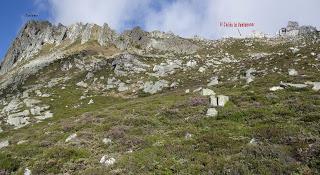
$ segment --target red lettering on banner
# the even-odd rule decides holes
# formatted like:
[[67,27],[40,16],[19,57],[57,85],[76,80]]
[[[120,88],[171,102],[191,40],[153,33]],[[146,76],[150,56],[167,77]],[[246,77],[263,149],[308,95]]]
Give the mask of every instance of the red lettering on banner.
[[220,27],[247,27],[245,28],[250,27],[254,27],[255,25],[255,23],[238,22],[220,22]]

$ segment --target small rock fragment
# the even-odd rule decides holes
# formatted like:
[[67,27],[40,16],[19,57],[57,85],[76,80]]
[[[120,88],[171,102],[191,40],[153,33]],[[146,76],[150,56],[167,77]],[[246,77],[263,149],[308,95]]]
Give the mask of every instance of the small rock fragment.
[[294,69],[289,69],[288,72],[289,75],[292,76],[297,76],[298,74],[298,72]]
[[207,114],[205,114],[209,117],[216,117],[218,115],[218,111],[214,108],[210,108],[207,110]]
[[77,134],[75,133],[66,138],[65,142],[69,142],[75,140],[77,138]]
[[90,104],[94,104],[94,103],[93,99],[89,99],[91,100],[87,103],[90,105]]
[[192,135],[192,133],[191,135],[188,131],[185,136],[185,139],[191,139]]
[[187,62],[186,66],[189,67],[193,67],[197,66],[197,62],[195,60],[191,60]]
[[216,94],[213,90],[209,89],[202,89],[201,94],[203,96],[214,96]]
[[101,141],[105,144],[111,144],[112,142],[113,141],[109,138],[105,138]]
[[258,143],[256,139],[254,138],[252,138],[249,143],[251,145],[257,145]]
[[7,140],[3,140],[1,141],[0,142],[0,149],[5,147],[9,146],[9,141]]
[[210,81],[207,86],[214,86],[219,84],[218,77],[212,77],[210,80]]
[[27,168],[24,170],[24,175],[31,175],[31,170]]
[[206,70],[206,68],[204,67],[200,67],[198,71],[201,73],[205,72]]
[[193,91],[194,93],[197,92],[201,91],[202,89],[202,87],[200,87],[198,88]]
[[273,91],[283,90],[285,88],[278,86],[273,86],[275,87],[272,87],[268,90],[275,92]]
[[109,166],[113,165],[116,161],[115,158],[106,156],[105,154],[100,160],[100,163],[106,165],[104,166]]
[[88,86],[88,84],[82,81],[81,81],[77,83],[76,86],[83,87],[83,88],[87,88]]

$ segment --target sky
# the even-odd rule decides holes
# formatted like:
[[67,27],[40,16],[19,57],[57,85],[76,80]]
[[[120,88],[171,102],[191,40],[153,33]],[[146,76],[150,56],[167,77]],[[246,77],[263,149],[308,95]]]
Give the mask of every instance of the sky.
[[[302,25],[313,25],[320,29],[320,21],[318,15],[320,4],[320,0],[2,0],[0,6],[0,59],[4,56],[12,41],[16,36],[20,29],[26,21],[31,19],[48,20],[55,24],[61,23],[65,25],[69,25],[78,22],[86,22],[99,24],[108,23],[111,27],[119,32],[139,26],[148,31],[157,30],[174,33],[184,37],[192,37],[195,35],[211,39],[216,39],[227,36],[234,36],[239,35],[236,28],[221,27],[220,22],[229,22],[254,23],[254,27],[242,28],[239,29],[242,34],[248,34],[255,30],[270,34],[275,34],[281,27],[285,27],[288,21],[297,21]],[[36,17],[27,17],[26,14],[34,14],[39,15]]]

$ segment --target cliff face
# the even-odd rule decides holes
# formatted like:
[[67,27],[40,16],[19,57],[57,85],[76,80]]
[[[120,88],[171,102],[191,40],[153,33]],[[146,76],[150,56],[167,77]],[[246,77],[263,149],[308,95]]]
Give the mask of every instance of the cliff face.
[[30,21],[24,26],[17,37],[12,44],[5,57],[1,65],[0,74],[2,74],[8,71],[14,64],[23,59],[31,56],[37,52],[45,42],[48,42],[49,38],[49,33],[52,28],[51,24],[47,22],[38,22]]
[[24,60],[29,60],[38,54],[44,47],[49,45],[52,48],[61,48],[69,46],[77,42],[80,44],[84,44],[90,41],[97,41],[102,46],[108,47],[108,46],[113,45],[122,50],[125,50],[131,47],[137,47],[149,50],[154,48],[158,50],[178,52],[178,53],[185,52],[194,52],[197,50],[197,46],[185,39],[172,35],[160,32],[146,32],[138,28],[126,31],[122,34],[118,34],[106,24],[99,26],[95,24],[88,24],[78,23],[68,26],[60,24],[56,26],[47,21],[29,21],[24,26],[17,37],[13,42],[0,67],[0,75],[4,74],[7,72],[18,63]]
[[[56,47],[62,44],[69,45],[75,42],[79,39],[83,43],[89,41],[91,37],[93,27],[97,26],[90,24],[85,24],[78,23],[67,27],[60,24],[57,26],[55,26],[50,23],[46,21],[28,21],[22,29],[17,37],[12,44],[3,61],[1,65],[0,75],[5,73],[13,67],[16,63],[33,57],[42,49],[44,45],[50,45]],[[103,34],[98,36],[102,38],[104,37],[103,33],[113,33],[104,31],[106,30],[112,30],[108,28],[99,28],[99,32]],[[98,35],[95,35],[94,39],[98,39],[97,37]]]

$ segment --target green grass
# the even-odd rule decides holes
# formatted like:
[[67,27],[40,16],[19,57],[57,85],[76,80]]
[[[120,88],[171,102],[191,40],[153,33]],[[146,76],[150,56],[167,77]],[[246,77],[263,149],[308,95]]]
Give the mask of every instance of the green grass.
[[[21,174],[27,166],[35,174],[60,174],[64,173],[75,174],[317,174],[320,170],[319,164],[320,102],[319,93],[310,89],[302,90],[292,88],[274,92],[269,91],[270,87],[279,85],[280,81],[298,83],[318,80],[318,72],[312,70],[308,62],[313,63],[309,57],[296,67],[301,71],[303,66],[307,66],[303,73],[308,76],[292,77],[287,76],[287,69],[293,65],[292,54],[286,51],[286,56],[274,56],[274,61],[270,66],[266,59],[249,61],[239,69],[241,63],[232,63],[231,68],[220,72],[209,70],[204,74],[197,72],[188,72],[178,71],[165,79],[172,81],[180,78],[182,87],[175,89],[165,89],[160,93],[154,95],[146,94],[140,91],[134,94],[136,98],[127,93],[129,98],[123,98],[110,92],[101,92],[90,89],[85,93],[86,88],[76,87],[76,83],[84,79],[87,72],[73,69],[68,74],[72,79],[64,83],[65,89],[61,89],[62,84],[48,89],[43,88],[40,92],[52,94],[51,98],[41,98],[43,103],[50,105],[50,109],[54,114],[53,118],[27,126],[18,130],[6,131],[0,134],[0,138],[6,138],[10,140],[11,146],[1,149],[0,158],[0,169],[13,174]],[[218,108],[219,114],[216,118],[209,118],[205,116],[209,103],[208,98],[202,97],[197,93],[184,94],[185,89],[193,90],[201,86],[205,87],[209,78],[214,75],[225,75],[220,84],[211,88],[218,94],[223,94],[230,97],[230,101],[224,108]],[[228,44],[217,46],[241,59],[246,59],[248,53],[261,52],[282,51],[294,44],[290,43],[271,44],[257,40],[250,41],[255,47],[249,51],[243,40],[235,40]],[[269,73],[265,75],[258,73],[254,82],[247,86],[243,80],[233,81],[226,81],[229,75],[237,75],[239,71],[254,67],[259,64],[264,65],[268,70],[275,66],[283,68],[282,73]],[[62,77],[66,74],[60,71],[61,61],[52,64],[38,74],[29,78],[25,85],[36,84],[38,79],[48,81],[53,77]],[[113,166],[107,167],[98,162],[104,154],[115,158],[116,162]],[[107,67],[95,72],[95,77],[105,76],[105,82],[112,70]],[[75,143],[66,143],[65,139],[73,133],[77,133],[79,142]],[[110,138],[113,142],[107,145],[102,142],[102,138]],[[306,53],[317,48],[313,46],[300,51]],[[149,63],[156,62],[157,64],[163,60],[148,59]],[[28,140],[24,144],[16,145],[19,140]],[[248,144],[253,138],[257,140],[257,144]],[[91,97],[80,100],[83,94]],[[191,134],[191,138],[185,138],[187,133]],[[87,104],[93,98],[94,104]],[[91,59],[87,54],[83,59]],[[83,57],[80,55],[74,55],[74,58]],[[143,79],[154,79],[149,76]]]

